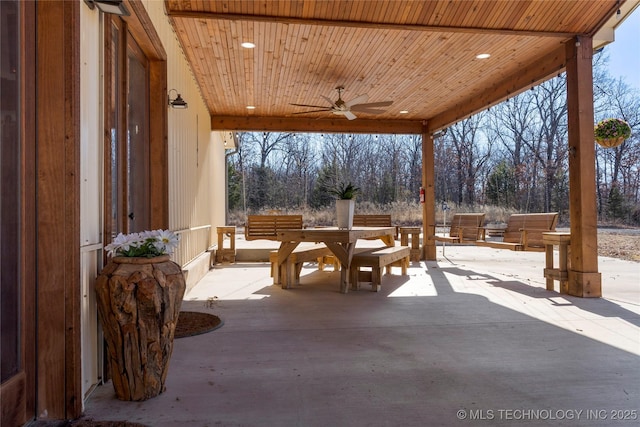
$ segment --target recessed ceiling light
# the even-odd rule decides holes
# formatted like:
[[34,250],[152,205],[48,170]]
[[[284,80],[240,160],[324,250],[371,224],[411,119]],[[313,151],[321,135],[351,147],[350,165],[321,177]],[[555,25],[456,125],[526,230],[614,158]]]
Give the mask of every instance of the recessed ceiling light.
[[484,53],[476,55],[476,58],[479,59],[486,59],[490,57],[491,55],[487,53]]
[[246,109],[250,110],[254,110],[256,107],[252,105],[248,105],[250,106],[246,106]]
[[403,114],[407,114],[410,112],[407,110],[402,110],[398,113]]
[[241,46],[245,48],[252,49],[250,48],[255,48],[255,44],[250,42],[244,42],[240,44],[242,45]]

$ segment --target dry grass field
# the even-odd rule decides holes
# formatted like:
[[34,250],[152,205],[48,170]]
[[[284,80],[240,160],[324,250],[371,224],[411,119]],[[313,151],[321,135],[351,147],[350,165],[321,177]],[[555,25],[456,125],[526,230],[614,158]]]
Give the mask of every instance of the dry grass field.
[[640,229],[610,229],[599,229],[598,234],[598,251],[601,256],[605,256],[622,259],[630,261],[640,262]]

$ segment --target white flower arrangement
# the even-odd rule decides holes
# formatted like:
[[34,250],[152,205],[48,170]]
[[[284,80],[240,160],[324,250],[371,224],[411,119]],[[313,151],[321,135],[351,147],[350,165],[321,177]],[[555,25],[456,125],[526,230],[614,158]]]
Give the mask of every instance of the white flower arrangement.
[[134,257],[145,257],[149,258],[172,253],[174,249],[178,246],[179,238],[176,234],[168,230],[155,230],[151,231],[145,231],[138,233],[123,234],[119,233],[111,243],[104,247],[108,252],[109,256]]

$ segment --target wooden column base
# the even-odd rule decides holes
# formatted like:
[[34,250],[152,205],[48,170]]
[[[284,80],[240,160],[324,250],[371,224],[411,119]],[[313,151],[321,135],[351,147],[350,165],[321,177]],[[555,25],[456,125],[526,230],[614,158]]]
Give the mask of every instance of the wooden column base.
[[435,241],[433,240],[425,240],[422,247],[423,257],[422,259],[427,260],[435,261],[437,259],[436,256],[436,250]]
[[580,272],[572,270],[569,270],[568,294],[573,296],[586,297],[602,297],[601,282],[601,273],[597,272]]

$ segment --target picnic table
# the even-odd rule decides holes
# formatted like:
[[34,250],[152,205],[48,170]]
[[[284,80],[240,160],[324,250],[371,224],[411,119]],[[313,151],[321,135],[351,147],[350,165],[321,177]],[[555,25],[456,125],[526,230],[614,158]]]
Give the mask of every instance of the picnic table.
[[295,267],[288,259],[293,250],[302,242],[324,243],[339,260],[341,264],[341,278],[340,289],[342,293],[347,293],[349,288],[349,272],[357,240],[364,239],[379,238],[388,246],[394,246],[395,227],[354,227],[350,229],[340,229],[336,227],[328,227],[326,228],[286,229],[277,231],[276,239],[281,242],[278,252],[276,264],[278,270],[286,268],[285,287],[289,287],[295,280]]

